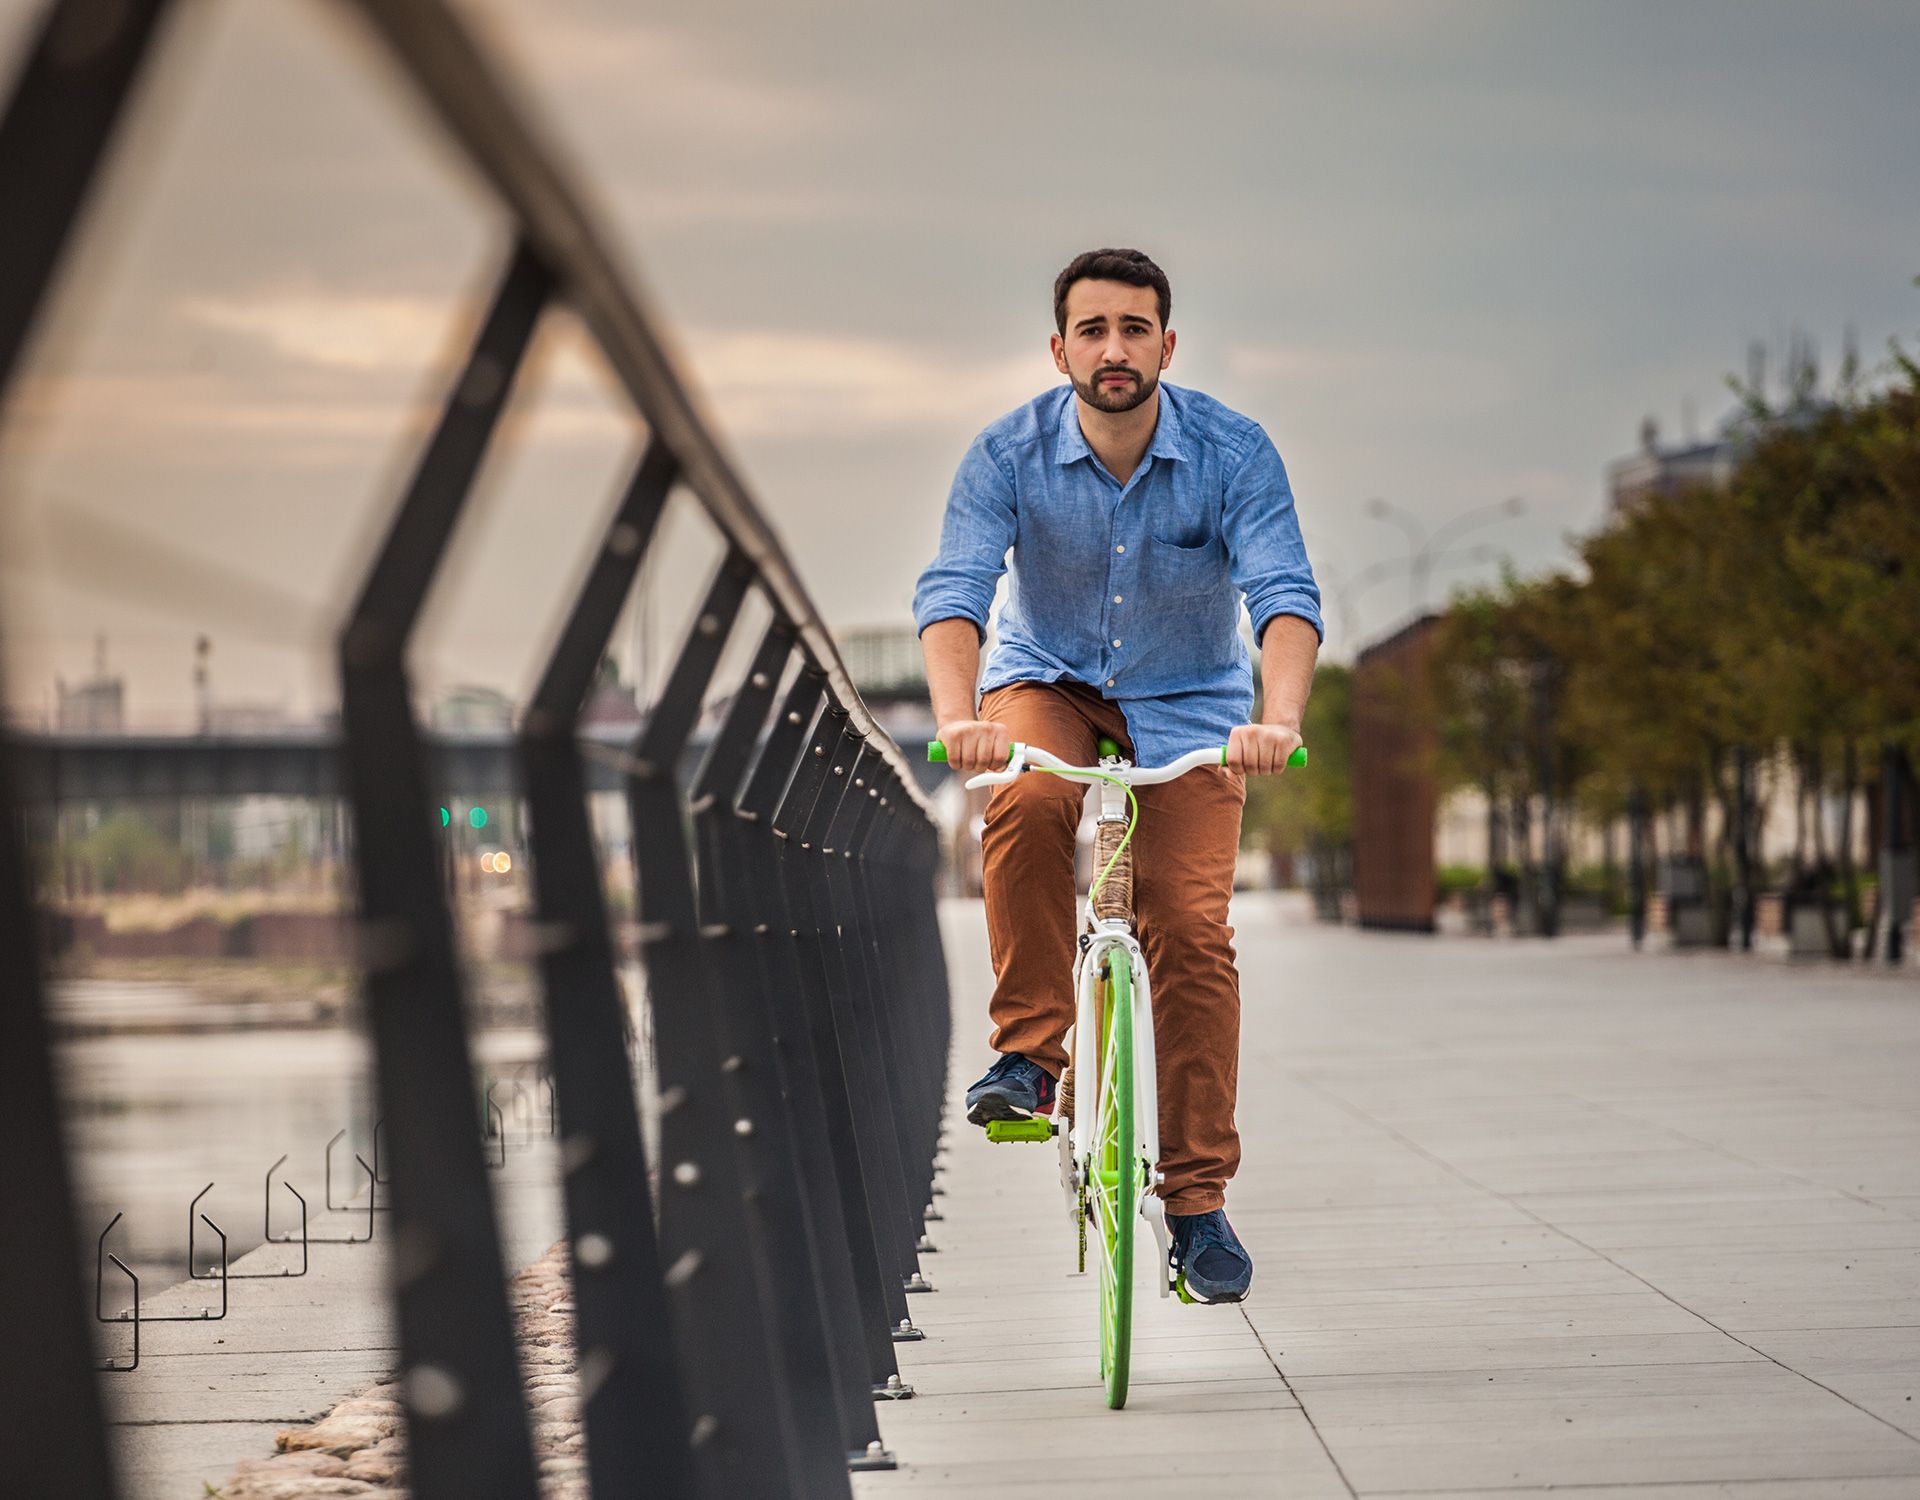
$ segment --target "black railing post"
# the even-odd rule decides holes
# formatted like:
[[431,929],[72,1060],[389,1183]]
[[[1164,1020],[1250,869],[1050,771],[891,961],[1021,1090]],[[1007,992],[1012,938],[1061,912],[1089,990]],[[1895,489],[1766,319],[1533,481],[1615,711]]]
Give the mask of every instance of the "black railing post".
[[826,1110],[827,1142],[839,1190],[842,1231],[849,1255],[872,1387],[885,1390],[899,1373],[893,1342],[921,1337],[912,1325],[903,1285],[885,1243],[881,1220],[893,1207],[885,1193],[879,1146],[862,1127],[864,1097],[857,1089],[860,1053],[854,1038],[843,1038],[833,988],[840,984],[837,927],[817,878],[822,862],[813,843],[829,824],[845,783],[831,774],[832,758],[846,720],[845,711],[830,701],[816,720],[774,819],[777,871],[789,921],[786,963],[795,976]]
[[892,769],[876,759],[868,792],[867,822],[850,853],[852,864],[849,874],[857,897],[856,910],[867,922],[881,1008],[889,1018],[903,1084],[898,1092],[910,1209],[928,1204],[939,1134],[945,1078],[946,1034],[946,990],[943,958],[935,935],[933,954],[940,967],[927,969],[910,960],[909,948],[924,926],[925,914],[916,907],[896,844],[902,828],[893,811],[901,789]]
[[492,1199],[474,1122],[478,1116],[453,929],[428,818],[437,804],[412,706],[404,652],[553,283],[547,269],[525,247],[518,249],[340,640],[345,780],[356,839],[368,1021],[375,1051],[379,1112],[386,1119],[396,1251],[393,1261],[412,1490],[418,1500],[534,1500],[537,1485]]
[[[804,1202],[815,1260],[819,1303],[849,1463],[861,1468],[891,1467],[874,1412],[873,1388],[898,1390],[897,1372],[869,1240],[864,1260],[856,1258],[847,1233],[845,1192],[860,1185],[843,1183],[835,1161],[835,1115],[846,1108],[843,1088],[837,1099],[830,1097],[810,1021],[798,960],[796,931],[779,868],[789,841],[776,835],[773,820],[784,790],[810,778],[814,757],[805,754],[808,726],[823,696],[824,679],[808,666],[796,675],[734,811],[743,873],[752,893],[756,952],[789,1101],[797,1168],[804,1186]],[[864,1267],[871,1280],[870,1306],[857,1279]]]
[[931,1142],[923,1140],[919,1122],[918,1058],[908,1043],[902,996],[883,956],[882,927],[869,908],[857,854],[867,840],[878,813],[878,788],[869,783],[884,763],[877,749],[863,745],[852,770],[853,783],[831,835],[830,869],[838,883],[836,906],[843,914],[843,945],[858,954],[858,962],[849,963],[857,1016],[877,1051],[895,1126],[904,1213],[901,1226],[908,1248],[908,1287],[925,1286],[917,1271],[917,1256],[928,1248],[922,1236],[922,1214],[930,1181]]
[[757,1208],[769,1245],[781,1248],[768,1257],[771,1299],[786,1392],[793,1416],[800,1492],[809,1495],[849,1494],[846,1462],[852,1440],[837,1402],[835,1371],[821,1304],[822,1271],[795,1139],[803,1111],[795,1102],[795,1071],[783,1064],[756,929],[764,929],[735,800],[795,639],[791,625],[777,616],[769,626],[694,779],[692,804],[699,851],[700,931],[716,986],[717,1013],[735,1098],[743,1116],[761,1124],[742,1140],[758,1192]]
[[[17,1493],[111,1500],[117,1490],[96,1377],[92,1325],[85,1316],[75,1205],[40,962],[40,945],[21,806],[14,800],[13,743],[0,731],[0,927],[10,935],[0,946],[0,1088],[20,1134],[11,1186],[32,1212],[9,1213],[0,1229],[0,1284],[35,1294],[14,1296],[10,1340],[17,1351],[0,1362],[0,1473]],[[4,397],[23,356],[59,263],[166,8],[164,0],[68,0],[49,9],[28,52],[0,123],[0,201],[8,226],[0,238],[0,398]]]
[[880,1226],[883,1247],[907,1291],[931,1289],[918,1270],[916,1211],[908,1198],[896,1095],[900,1083],[887,1030],[875,1004],[865,921],[860,919],[844,855],[870,802],[854,788],[871,753],[859,735],[843,727],[839,749],[830,759],[830,770],[842,789],[817,849],[819,904],[830,916],[833,930],[828,936],[829,976],[835,976],[833,957],[838,954],[838,984],[833,990],[843,1050],[851,1045],[857,1057],[854,1089],[865,1131],[877,1136],[883,1193],[888,1206]]
[[521,731],[541,975],[556,1104],[576,1308],[575,1328],[590,1478],[595,1495],[693,1497],[695,1490],[688,1407],[669,1321],[630,1056],[630,1018],[618,979],[578,733],[583,703],[677,474],[673,455],[656,439],[639,464],[536,691]]
[[685,644],[634,748],[627,779],[642,938],[660,1095],[660,1245],[692,1411],[696,1468],[707,1500],[800,1494],[794,1457],[800,1450],[780,1375],[784,1367],[770,1304],[769,1246],[760,1214],[751,1160],[742,1149],[749,1135],[771,1123],[741,1109],[727,1071],[714,985],[699,935],[693,860],[683,827],[684,809],[675,774],[699,714],[701,703],[752,576],[751,564],[731,551],[713,581]]

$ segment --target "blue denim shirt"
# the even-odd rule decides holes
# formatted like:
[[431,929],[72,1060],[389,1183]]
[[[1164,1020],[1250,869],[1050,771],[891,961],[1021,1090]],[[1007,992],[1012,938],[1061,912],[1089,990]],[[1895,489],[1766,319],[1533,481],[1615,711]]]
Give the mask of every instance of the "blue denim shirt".
[[938,554],[919,579],[913,603],[917,630],[946,618],[969,618],[983,635],[999,576],[1010,568],[1010,585],[981,689],[1019,681],[1076,681],[1091,686],[1122,707],[1139,765],[1161,765],[1196,747],[1225,743],[1233,726],[1247,722],[1254,696],[1249,656],[1238,625],[1243,594],[1258,642],[1274,615],[1306,618],[1323,637],[1319,593],[1306,555],[1283,462],[1261,426],[1205,395],[1161,382],[1158,424],[1146,456],[1123,487],[1094,455],[1082,434],[1071,386],[1057,387],[995,422],[977,437],[960,464],[947,502]]

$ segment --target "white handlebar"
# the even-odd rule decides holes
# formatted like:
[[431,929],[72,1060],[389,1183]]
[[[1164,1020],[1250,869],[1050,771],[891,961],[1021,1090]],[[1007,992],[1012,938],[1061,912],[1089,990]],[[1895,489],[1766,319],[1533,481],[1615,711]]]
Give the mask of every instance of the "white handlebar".
[[1008,766],[1002,771],[979,773],[964,784],[970,789],[1004,784],[1035,767],[1072,774],[1109,777],[1132,786],[1151,785],[1170,781],[1198,767],[1225,764],[1225,746],[1194,749],[1161,768],[1131,767],[1073,766],[1039,747],[1014,742]]

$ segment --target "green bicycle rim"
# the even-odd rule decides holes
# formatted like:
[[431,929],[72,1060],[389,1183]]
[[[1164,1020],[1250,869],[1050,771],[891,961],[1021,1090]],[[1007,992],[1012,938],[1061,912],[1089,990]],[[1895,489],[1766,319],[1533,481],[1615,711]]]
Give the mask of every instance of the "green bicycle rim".
[[1135,1231],[1140,1179],[1134,1135],[1133,1021],[1130,968],[1122,951],[1110,952],[1103,994],[1102,1058],[1097,1136],[1093,1152],[1093,1201],[1099,1255],[1101,1367],[1109,1408],[1122,1409],[1127,1398],[1130,1358]]

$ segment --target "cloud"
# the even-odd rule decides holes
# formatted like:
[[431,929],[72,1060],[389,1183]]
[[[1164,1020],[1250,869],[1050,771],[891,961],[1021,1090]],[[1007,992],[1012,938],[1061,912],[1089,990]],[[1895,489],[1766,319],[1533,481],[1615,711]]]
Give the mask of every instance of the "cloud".
[[[960,413],[967,421],[1004,412],[1056,378],[1042,353],[1014,356],[935,353],[890,340],[819,332],[711,328],[687,332],[673,340],[691,367],[688,372],[730,431],[746,437],[836,436],[950,425]],[[285,365],[361,378],[383,374],[414,380],[464,322],[457,299],[296,289],[187,300],[181,312],[199,326],[246,339]],[[553,408],[605,400],[612,392],[607,378],[590,358],[561,357],[546,362],[540,383],[542,428]],[[230,413],[218,419],[229,424],[260,425],[266,414]],[[559,431],[598,431],[561,413]]]
[[525,11],[501,6],[488,25],[498,29],[502,51],[522,56],[535,76],[618,109],[630,128],[657,134],[663,146],[696,122],[703,136],[759,147],[773,136],[787,141],[829,133],[851,119],[846,103],[824,89],[803,87],[792,74],[753,65],[737,46],[720,55],[713,39],[638,21],[625,14],[597,18],[544,6],[530,25]]
[[255,339],[285,359],[322,368],[354,372],[416,370],[447,343],[460,307],[456,298],[331,293],[319,291],[284,291],[263,294],[188,298],[178,309],[185,318],[201,327]]
[[906,429],[937,430],[956,425],[980,425],[1032,396],[1059,378],[1041,355],[970,356],[928,352],[887,340],[804,332],[735,331],[694,335],[680,341],[727,429],[746,437],[853,437]]

